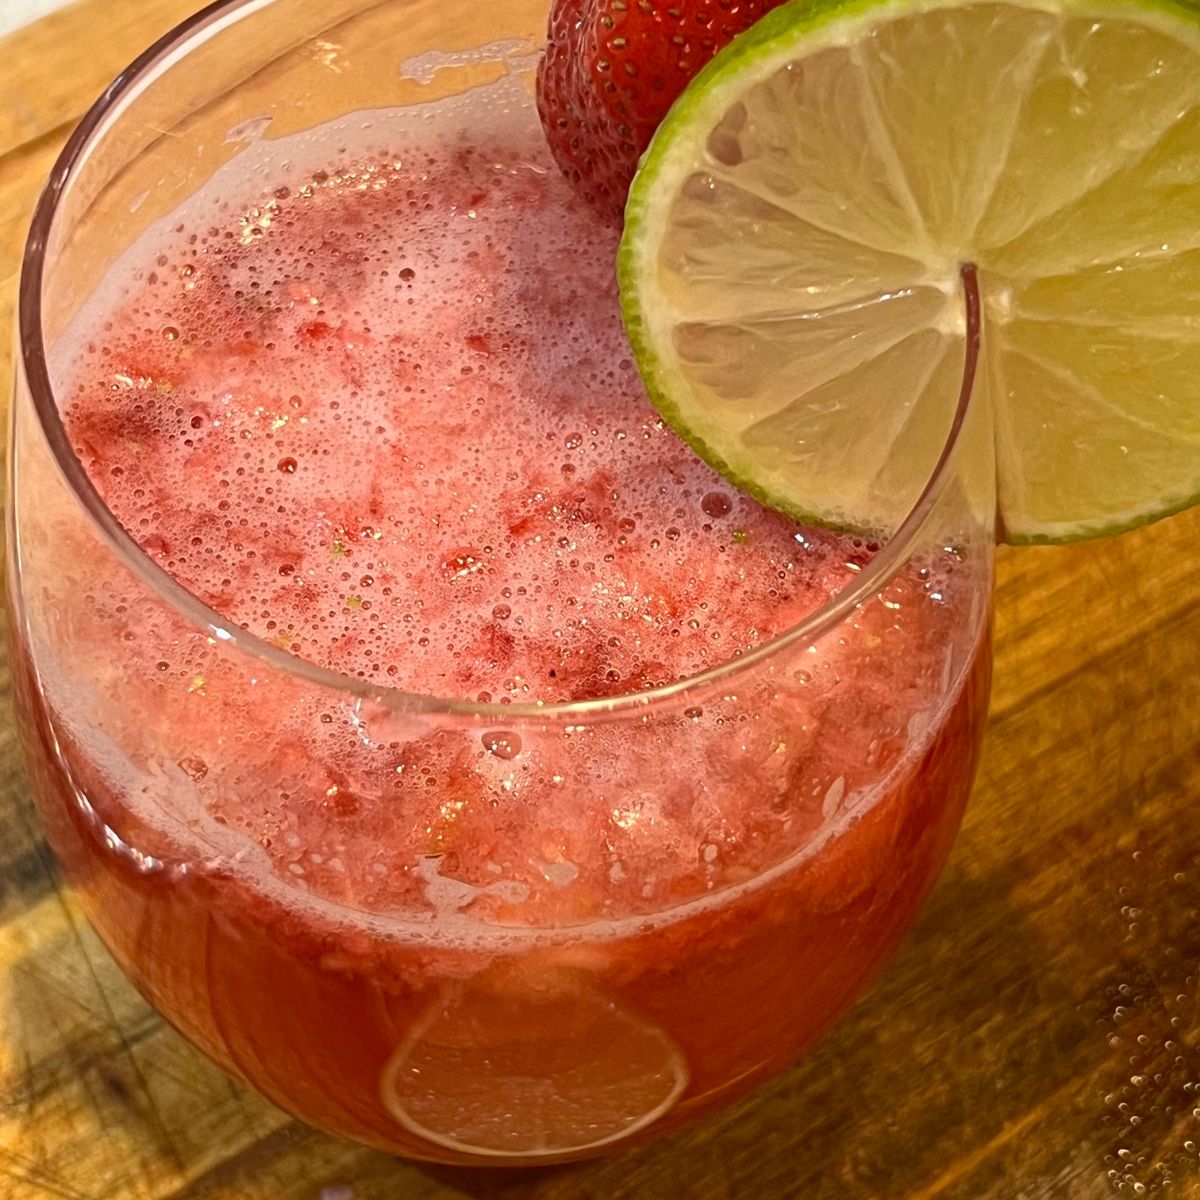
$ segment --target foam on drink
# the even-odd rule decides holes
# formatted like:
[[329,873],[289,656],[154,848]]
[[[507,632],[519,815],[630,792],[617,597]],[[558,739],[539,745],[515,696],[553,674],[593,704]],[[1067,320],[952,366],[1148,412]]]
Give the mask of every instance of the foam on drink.
[[[223,616],[297,656],[370,683],[448,699],[503,704],[616,696],[672,682],[749,652],[803,619],[865,566],[874,550],[860,541],[801,527],[743,496],[698,460],[649,408],[620,326],[613,275],[614,235],[595,222],[550,162],[533,119],[489,134],[452,112],[470,140],[416,109],[372,130],[371,148],[329,154],[326,167],[277,173],[262,194],[230,194],[222,176],[182,216],[145,234],[76,324],[64,413],[77,452],[109,505],[148,555]],[[156,718],[140,752],[153,756],[166,728],[186,729],[188,745],[128,813],[147,839],[174,816],[229,858],[227,836],[240,839],[254,868],[295,890],[371,912],[537,924],[596,922],[656,912],[753,878],[788,855],[823,840],[870,805],[890,768],[918,750],[955,688],[915,686],[943,669],[949,643],[976,635],[956,609],[953,555],[889,583],[889,596],[805,667],[671,713],[650,734],[603,721],[536,738],[499,718],[465,732],[415,726],[383,734],[353,707],[275,699],[265,679],[255,694],[161,638],[140,636],[158,619],[115,581],[97,589],[96,675],[142,691]],[[137,628],[130,662],[100,665],[115,638]],[[870,679],[853,679],[865,654],[889,664]],[[137,748],[139,731],[122,726],[113,736]],[[121,755],[94,756],[106,778]]]
[[408,146],[287,186],[220,225],[178,228],[106,329],[89,337],[67,413],[75,446],[106,499],[148,553],[206,602],[246,628],[324,666],[382,684],[463,701],[557,701],[638,691],[692,674],[759,645],[815,609],[865,556],[843,540],[804,530],[744,497],[699,461],[649,408],[620,326],[613,275],[614,234],[594,222],[532,136],[518,145]]

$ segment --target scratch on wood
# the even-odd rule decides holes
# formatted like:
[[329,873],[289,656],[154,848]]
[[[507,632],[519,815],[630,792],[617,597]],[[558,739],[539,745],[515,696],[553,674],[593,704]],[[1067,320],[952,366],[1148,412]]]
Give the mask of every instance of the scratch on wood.
[[29,157],[58,143],[64,142],[78,122],[77,116],[69,120],[61,123],[33,138],[11,147],[0,154],[0,173],[5,172],[13,163]]
[[40,1191],[67,1200],[102,1200],[78,1191],[34,1163],[23,1159],[10,1150],[0,1150],[0,1170],[8,1178],[36,1188]]
[[290,1121],[285,1125],[226,1159],[173,1192],[163,1195],[159,1200],[204,1200],[217,1194],[216,1189],[225,1184],[234,1184],[248,1172],[258,1173],[264,1165],[278,1158],[286,1151],[294,1151],[299,1143],[322,1137],[316,1131],[297,1121]]
[[999,1132],[951,1164],[926,1187],[909,1195],[906,1200],[935,1200],[950,1188],[968,1178],[986,1162],[995,1152],[1027,1131],[1038,1122],[1059,1109],[1060,1101],[1078,1089],[1078,1081],[1074,1079],[1046,1096],[1042,1101],[1015,1120],[1006,1123]]
[[[170,1165],[182,1175],[185,1168],[183,1158],[157,1105],[125,1030],[117,1019],[90,955],[73,910],[68,903],[61,887],[56,885],[57,898],[80,955],[88,970],[103,1011],[103,1017],[118,1038],[121,1051],[129,1065],[135,1079],[142,1104],[138,1105],[146,1115],[155,1139]],[[28,826],[30,818],[27,810],[23,817]],[[103,1125],[103,1114],[97,1112],[98,1121]],[[52,869],[49,861],[46,869]],[[44,852],[49,856],[48,846]]]

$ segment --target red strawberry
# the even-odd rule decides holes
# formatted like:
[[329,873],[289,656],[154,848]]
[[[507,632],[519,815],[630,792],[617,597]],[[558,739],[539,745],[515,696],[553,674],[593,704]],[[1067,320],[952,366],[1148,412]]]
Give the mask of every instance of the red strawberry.
[[733,38],[746,30],[782,0],[555,0],[550,14],[548,46],[538,72],[538,108],[545,134],[555,159],[584,196],[603,212],[619,219],[639,157],[673,102],[697,71]]

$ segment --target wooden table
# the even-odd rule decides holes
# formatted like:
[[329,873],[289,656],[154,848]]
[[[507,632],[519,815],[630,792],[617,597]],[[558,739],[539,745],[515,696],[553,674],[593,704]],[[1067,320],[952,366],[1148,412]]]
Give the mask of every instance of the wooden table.
[[[624,1157],[542,1172],[474,1172],[407,1165],[307,1129],[231,1083],[150,1012],[99,946],[61,884],[34,817],[10,717],[0,722],[0,1200],[384,1200],[459,1197],[617,1197],[1010,1200],[1090,1200],[1111,1195],[1200,1197],[1200,614],[1200,509],[1116,541],[1057,550],[1002,551],[997,606],[997,670],[986,757],[962,835],[946,873],[913,933],[873,991],[813,1056],[755,1096],[696,1130]],[[10,323],[22,238],[35,195],[69,129],[93,96],[142,47],[190,10],[193,0],[87,0],[0,43],[0,325]]]

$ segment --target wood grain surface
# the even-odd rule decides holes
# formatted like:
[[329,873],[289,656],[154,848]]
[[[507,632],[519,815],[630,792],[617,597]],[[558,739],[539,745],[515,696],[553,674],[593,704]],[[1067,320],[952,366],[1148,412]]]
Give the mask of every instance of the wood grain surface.
[[[0,718],[0,1200],[431,1200],[435,1198],[798,1197],[808,1200],[1097,1200],[1109,1196],[1200,1196],[1200,563],[1200,509],[1120,539],[1068,549],[1001,551],[994,700],[982,773],[954,856],[918,924],[875,988],[812,1056],[748,1101],[688,1133],[626,1156],[545,1171],[475,1172],[409,1165],[311,1131],[231,1083],[148,1010],[99,945],[63,887],[37,826],[9,713]],[[96,93],[134,54],[193,8],[192,0],[86,0],[0,43],[0,376],[11,374],[7,348],[22,238],[36,194],[67,132]]]

